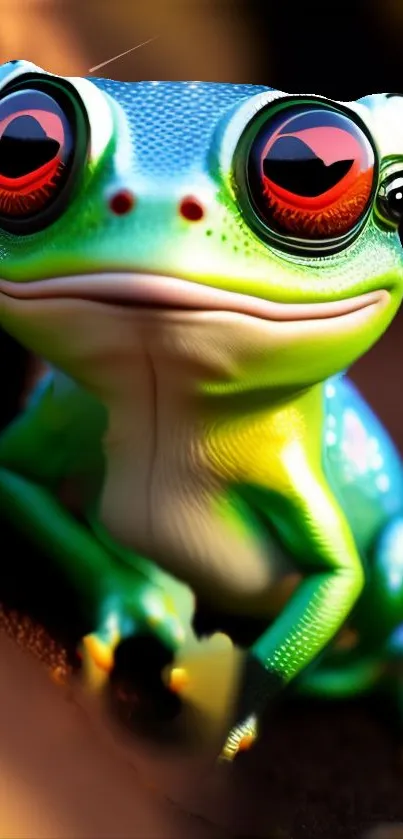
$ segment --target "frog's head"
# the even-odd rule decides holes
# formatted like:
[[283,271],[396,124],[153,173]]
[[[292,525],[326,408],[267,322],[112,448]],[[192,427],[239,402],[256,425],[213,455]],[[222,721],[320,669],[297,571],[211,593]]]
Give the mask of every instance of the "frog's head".
[[239,84],[141,82],[123,83],[99,79],[63,79],[20,60],[0,67],[0,322],[21,343],[87,384],[99,379],[115,381],[138,352],[162,365],[171,382],[180,380],[179,367],[192,385],[214,394],[305,387],[351,365],[378,340],[396,313],[403,295],[403,262],[398,227],[403,214],[403,99],[397,95],[374,94],[354,103],[341,103],[311,95],[290,96],[264,87]]

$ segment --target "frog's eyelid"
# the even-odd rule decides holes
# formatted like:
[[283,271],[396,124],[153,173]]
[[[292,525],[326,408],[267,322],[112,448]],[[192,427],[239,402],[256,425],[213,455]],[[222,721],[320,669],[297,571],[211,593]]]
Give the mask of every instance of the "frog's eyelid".
[[92,162],[96,162],[105,150],[113,135],[114,127],[112,112],[105,94],[94,85],[91,81],[84,78],[74,77],[66,77],[66,79],[77,91],[85,107],[90,126],[89,160]]
[[399,157],[403,158],[403,94],[383,93],[366,95],[353,104],[353,110],[359,114],[368,127],[378,152],[379,161],[381,165],[385,160]]

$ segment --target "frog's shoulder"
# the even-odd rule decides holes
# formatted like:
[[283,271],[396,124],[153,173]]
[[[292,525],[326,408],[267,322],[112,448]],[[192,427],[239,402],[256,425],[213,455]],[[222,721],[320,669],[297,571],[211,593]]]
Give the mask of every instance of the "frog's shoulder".
[[34,384],[27,396],[24,406],[27,411],[32,411],[39,407],[46,399],[52,407],[59,405],[64,406],[68,403],[76,403],[86,398],[85,392],[77,385],[75,381],[61,371],[51,365],[45,365],[36,380]]
[[52,368],[46,365],[35,379],[34,383],[26,396],[24,403],[24,407],[25,411],[30,412],[35,411],[42,403],[46,395],[50,393],[53,387],[53,384],[55,372]]
[[92,424],[97,425],[102,422],[103,410],[99,403],[83,388],[67,375],[53,366],[46,366],[26,399],[25,412],[28,415],[41,417],[41,421],[52,431],[59,432],[75,431],[78,435],[82,429]]
[[377,509],[393,514],[403,503],[403,473],[400,455],[387,430],[346,373],[329,378],[324,385],[324,438],[323,443],[325,464],[328,474],[338,491],[349,500],[349,511],[352,516],[352,504],[358,509],[365,497],[368,503],[364,506],[369,515],[369,502],[376,504]]
[[352,432],[354,425],[354,420],[360,420],[362,426],[373,435],[380,436],[392,446],[393,454],[398,453],[389,435],[381,421],[347,373],[342,372],[327,379],[324,384],[324,403],[327,426],[331,428],[334,424],[334,419],[344,419],[344,431]]
[[[395,462],[401,460],[397,449],[384,425],[349,376],[345,372],[328,378],[324,384],[325,442],[327,447],[342,443],[345,450],[349,447],[353,448],[357,457],[360,451],[363,456],[365,448],[367,455],[382,448],[384,458],[391,459]],[[377,463],[380,458],[374,458]]]

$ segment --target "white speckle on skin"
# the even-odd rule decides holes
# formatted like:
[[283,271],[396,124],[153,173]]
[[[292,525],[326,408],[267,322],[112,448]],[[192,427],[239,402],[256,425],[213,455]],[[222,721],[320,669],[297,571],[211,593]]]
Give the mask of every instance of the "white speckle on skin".
[[369,465],[368,438],[364,427],[359,416],[354,410],[346,409],[344,412],[344,432],[345,438],[343,444],[343,449],[346,455],[353,464],[359,474],[364,474],[367,472]]
[[331,384],[327,384],[325,389],[326,397],[328,398],[332,398],[335,396],[336,392],[335,386]]
[[380,454],[378,452],[371,461],[371,465],[374,470],[378,470],[382,468],[384,464],[384,460]]
[[326,444],[330,446],[335,445],[337,441],[337,437],[336,433],[332,430],[328,430],[326,433]]
[[382,473],[377,477],[376,481],[376,485],[380,492],[387,492],[390,487],[390,481],[388,476],[384,473]]

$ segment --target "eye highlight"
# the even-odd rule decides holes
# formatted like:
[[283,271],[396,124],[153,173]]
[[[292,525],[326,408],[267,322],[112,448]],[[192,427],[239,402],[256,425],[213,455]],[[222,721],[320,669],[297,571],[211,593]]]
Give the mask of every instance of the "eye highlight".
[[376,176],[376,158],[372,146],[363,130],[348,115],[317,103],[302,103],[285,106],[273,113],[269,114],[251,139],[251,131],[247,131],[249,141],[244,181],[251,205],[264,226],[277,237],[320,244],[330,240],[338,240],[351,234],[366,214],[371,202]]
[[77,155],[83,161],[83,144],[78,142],[78,122],[84,123],[69,96],[56,86],[43,82],[31,87],[25,86],[6,93],[0,101],[0,226],[11,232],[33,232],[56,218],[60,198],[77,163]]

